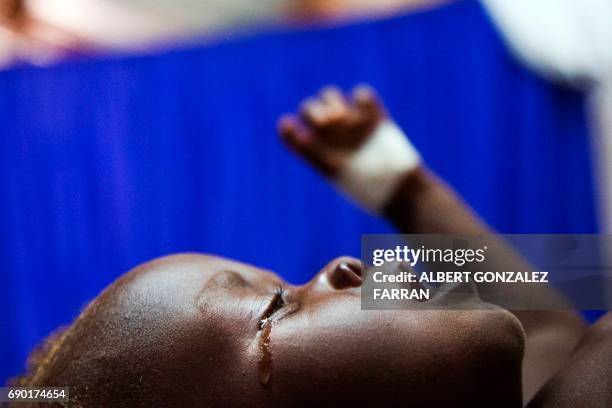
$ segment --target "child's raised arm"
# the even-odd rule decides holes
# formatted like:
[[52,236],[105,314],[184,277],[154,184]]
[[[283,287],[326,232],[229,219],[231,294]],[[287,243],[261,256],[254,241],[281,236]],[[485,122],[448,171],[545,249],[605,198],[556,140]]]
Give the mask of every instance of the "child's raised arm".
[[[279,123],[279,133],[290,149],[306,160],[354,201],[365,209],[385,216],[404,234],[487,234],[493,232],[457,195],[452,189],[426,168],[417,150],[403,133],[391,120],[372,89],[359,86],[349,99],[335,88],[327,88],[317,97],[306,100],[297,114],[283,116]],[[585,327],[578,313],[561,310],[521,311],[513,311],[524,327],[527,337],[523,374],[525,395],[527,401],[549,377],[561,367],[584,332]],[[491,296],[532,299],[536,297],[554,304],[562,304],[566,301],[552,288],[537,291],[512,289],[502,284],[490,284],[479,288]],[[500,258],[488,260],[487,270],[525,270],[527,263],[508,248]]]

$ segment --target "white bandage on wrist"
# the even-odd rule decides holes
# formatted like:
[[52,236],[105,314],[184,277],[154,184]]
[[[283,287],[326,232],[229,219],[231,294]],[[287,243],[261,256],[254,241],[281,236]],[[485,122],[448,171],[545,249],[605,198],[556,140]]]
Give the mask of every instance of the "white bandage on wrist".
[[365,209],[374,213],[380,213],[396,191],[405,175],[419,166],[421,162],[420,155],[399,127],[391,121],[385,121],[380,123],[366,142],[357,150],[337,176],[333,180],[336,186]]

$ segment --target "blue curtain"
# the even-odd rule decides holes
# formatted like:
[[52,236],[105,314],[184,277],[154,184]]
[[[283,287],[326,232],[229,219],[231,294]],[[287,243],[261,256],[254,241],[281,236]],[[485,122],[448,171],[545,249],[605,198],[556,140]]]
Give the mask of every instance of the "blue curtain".
[[344,254],[359,255],[360,233],[389,233],[390,227],[352,207],[313,172],[284,149],[275,137],[275,119],[326,83],[347,88],[364,81],[377,87],[395,118],[414,141],[432,168],[455,187],[490,223],[504,233],[590,233],[596,231],[591,164],[582,95],[546,82],[515,63],[477,1],[464,1],[436,10],[377,22],[304,32],[278,29],[202,47],[169,52],[159,55],[74,62],[47,69],[24,67],[0,73],[0,306],[0,380],[20,372],[30,349],[58,325],[69,323],[84,305],[113,280],[137,264],[165,254],[188,251],[214,253],[271,268],[293,282],[305,282],[331,258]]

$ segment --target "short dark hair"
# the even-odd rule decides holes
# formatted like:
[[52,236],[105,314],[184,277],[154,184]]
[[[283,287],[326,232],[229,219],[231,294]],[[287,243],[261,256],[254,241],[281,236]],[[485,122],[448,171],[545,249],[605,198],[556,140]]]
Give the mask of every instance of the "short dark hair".
[[15,387],[26,387],[40,385],[39,382],[45,378],[45,374],[48,370],[55,354],[60,347],[67,332],[67,327],[64,326],[57,329],[45,338],[41,343],[36,346],[30,354],[27,361],[25,371],[23,374],[9,380],[8,385]]

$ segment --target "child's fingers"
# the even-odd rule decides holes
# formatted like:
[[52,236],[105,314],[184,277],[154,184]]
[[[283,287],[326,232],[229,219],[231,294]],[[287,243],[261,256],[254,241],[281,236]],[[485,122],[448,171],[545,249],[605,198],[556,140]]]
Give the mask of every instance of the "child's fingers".
[[322,88],[319,94],[321,100],[326,103],[330,105],[344,105],[346,102],[344,96],[342,92],[338,87],[332,86],[329,86]]
[[307,124],[316,128],[324,126],[327,122],[327,118],[328,118],[326,106],[320,101],[314,98],[310,98],[305,101],[302,105],[300,109],[300,115],[302,120]]
[[289,148],[299,154],[303,154],[308,148],[309,141],[305,129],[300,124],[298,119],[292,115],[283,115],[278,123],[278,131],[282,139]]
[[323,89],[320,94],[320,100],[324,103],[327,110],[328,122],[336,122],[346,118],[350,111],[350,107],[343,94],[337,87],[331,87],[331,86]]
[[332,170],[329,165],[325,162],[324,158],[313,136],[307,128],[301,122],[298,118],[293,115],[285,115],[279,120],[278,127],[278,131],[284,143],[294,152],[309,162],[325,174],[330,174]]
[[383,116],[384,116],[384,111],[376,93],[372,88],[366,85],[361,85],[354,88],[352,95],[353,103],[356,109],[366,118],[372,120],[376,120]]

